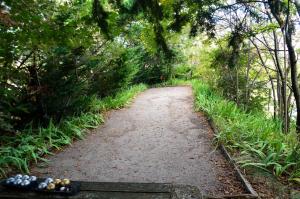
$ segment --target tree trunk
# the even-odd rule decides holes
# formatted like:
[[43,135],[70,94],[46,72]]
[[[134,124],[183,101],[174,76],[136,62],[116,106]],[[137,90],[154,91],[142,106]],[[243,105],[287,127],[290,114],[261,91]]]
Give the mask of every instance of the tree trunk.
[[28,87],[29,89],[29,95],[32,96],[32,101],[34,101],[36,108],[36,113],[39,118],[43,118],[45,113],[44,110],[42,99],[42,94],[41,87],[38,75],[37,63],[36,56],[36,50],[34,50],[33,53],[33,58],[32,63],[29,67],[28,65],[29,79]]
[[288,50],[289,57],[289,61],[291,72],[291,76],[292,90],[294,94],[294,98],[295,100],[297,113],[296,122],[296,129],[297,133],[300,133],[300,96],[298,83],[297,74],[297,63],[295,51],[293,46],[292,43],[290,25],[287,30],[285,35],[286,39],[286,43]]
[[[275,87],[272,76],[271,75],[269,72],[265,62],[262,57],[261,54],[260,50],[254,41],[250,39],[250,40],[256,49],[257,52],[260,60],[261,62],[261,64],[265,70],[269,78],[269,80],[271,84],[273,96],[273,104],[274,108],[273,111],[274,109],[273,117],[275,120],[277,113],[276,115],[277,110],[276,94]],[[277,82],[279,78],[278,72],[277,75]],[[278,99],[279,97],[279,96],[277,97]]]
[[[291,22],[289,18],[290,11],[289,10],[290,6],[290,1],[288,1],[288,6],[287,13],[280,13],[280,12],[277,8],[278,5],[280,5],[280,1],[278,0],[268,0],[268,3],[272,14],[276,20],[280,27],[282,32],[284,33],[284,35],[289,56],[289,63],[291,71],[291,76],[292,92],[293,92],[296,105],[297,114],[296,121],[296,130],[299,135],[300,133],[300,96],[298,83],[297,76],[297,63],[296,56],[294,48],[292,44],[292,29],[290,25]],[[284,14],[287,16],[285,21],[281,19],[281,15]]]

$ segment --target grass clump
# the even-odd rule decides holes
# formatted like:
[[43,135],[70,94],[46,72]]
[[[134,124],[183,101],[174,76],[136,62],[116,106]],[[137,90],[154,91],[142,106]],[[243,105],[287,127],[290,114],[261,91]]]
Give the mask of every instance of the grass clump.
[[194,79],[192,82],[193,91],[195,96],[195,105],[197,110],[204,111],[215,123],[219,131],[216,137],[217,142],[224,144],[229,150],[235,154],[237,162],[243,167],[256,167],[272,173],[277,176],[285,176],[290,180],[296,182],[300,182],[300,152],[299,143],[295,132],[291,132],[287,134],[283,133],[282,130],[281,122],[268,118],[263,112],[247,112],[237,107],[235,103],[224,99],[215,91],[205,83]]
[[60,149],[62,146],[71,144],[73,139],[82,139],[89,129],[98,127],[104,120],[102,114],[105,111],[112,109],[118,109],[127,105],[133,98],[137,94],[145,90],[147,86],[143,84],[138,84],[140,85],[133,86],[127,89],[123,89],[114,96],[101,99],[96,97],[92,97],[89,110],[86,112],[82,113],[78,116],[69,117],[62,119],[59,123],[55,123],[51,120],[46,128],[38,127],[40,128],[35,128],[29,127],[13,136],[1,135],[0,138],[0,175],[5,176],[6,174],[14,169],[22,172],[29,173],[29,166],[31,162],[36,162],[40,160],[47,161],[42,155],[51,154],[51,149]]
[[189,80],[180,79],[174,78],[172,78],[164,82],[157,84],[155,84],[151,87],[161,87],[176,86],[186,86],[191,85],[191,81]]

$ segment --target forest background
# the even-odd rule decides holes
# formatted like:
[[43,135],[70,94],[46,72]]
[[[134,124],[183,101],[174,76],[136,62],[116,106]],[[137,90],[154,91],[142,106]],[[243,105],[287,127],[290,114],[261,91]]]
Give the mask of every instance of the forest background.
[[300,182],[300,100],[298,62],[300,51],[300,2],[296,0],[262,0],[258,1],[246,0],[231,1],[213,0],[201,1],[187,0],[148,0],[143,1],[127,0],[20,0],[2,0],[0,5],[0,170],[4,174],[15,168],[27,172],[29,164],[33,161],[43,160],[42,155],[50,152],[50,148],[58,148],[71,143],[73,138],[82,138],[86,129],[95,127],[103,121],[101,113],[112,108],[121,108],[133,96],[147,87],[177,79],[191,80],[196,98],[196,108],[206,112],[216,123],[220,131],[216,137],[217,142],[225,144],[242,167],[255,167],[271,173],[286,183],[296,184]]

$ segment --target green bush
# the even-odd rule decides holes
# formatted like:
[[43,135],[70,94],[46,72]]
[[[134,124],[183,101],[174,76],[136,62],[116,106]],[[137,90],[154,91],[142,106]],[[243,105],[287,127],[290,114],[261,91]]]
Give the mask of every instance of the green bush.
[[174,68],[172,72],[172,76],[175,78],[180,79],[188,79],[192,78],[193,74],[193,69],[190,67],[186,65],[179,65],[175,67]]
[[163,54],[161,53],[154,54],[150,54],[142,49],[136,49],[139,50],[135,53],[139,54],[139,59],[138,64],[139,68],[134,80],[135,83],[145,83],[151,85],[159,83],[166,81],[170,78],[171,74],[171,70],[172,60],[166,60]]
[[[135,76],[138,71],[138,66],[137,62],[140,61],[138,56],[134,53],[136,48],[129,48],[125,49],[125,48],[113,42],[108,48],[107,52],[103,55],[104,61],[100,59],[95,62],[97,66],[93,70],[90,86],[90,94],[96,94],[99,96],[103,97],[114,94],[123,88],[127,88],[129,86],[133,84],[133,80]],[[104,64],[103,62],[108,62]]]

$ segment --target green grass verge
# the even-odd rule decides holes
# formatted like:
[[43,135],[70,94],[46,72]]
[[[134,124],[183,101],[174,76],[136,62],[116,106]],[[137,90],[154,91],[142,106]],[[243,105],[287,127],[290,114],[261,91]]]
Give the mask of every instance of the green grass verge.
[[299,144],[296,133],[292,132],[287,134],[282,133],[281,128],[281,123],[272,119],[267,117],[264,113],[254,112],[246,112],[241,109],[233,102],[224,99],[215,91],[206,84],[198,80],[193,80],[192,83],[193,90],[195,97],[195,105],[196,109],[205,112],[213,121],[217,127],[219,132],[216,136],[216,141],[225,145],[226,148],[234,154],[237,161],[242,167],[255,167],[272,173],[277,176],[285,176],[290,180],[296,182],[300,182],[300,151]]
[[113,97],[107,97],[100,100],[96,97],[92,97],[89,111],[81,114],[80,116],[68,117],[62,120],[59,124],[54,124],[51,120],[47,128],[40,128],[36,129],[28,128],[14,136],[0,136],[1,145],[0,148],[0,171],[2,176],[14,169],[14,171],[19,170],[20,172],[29,173],[29,165],[32,161],[36,162],[40,160],[44,161],[48,161],[42,157],[46,154],[51,154],[51,149],[59,149],[65,145],[71,144],[73,139],[82,139],[89,129],[98,127],[104,121],[102,113],[108,110],[121,108],[125,106],[139,93],[145,90],[147,86],[143,84],[140,84],[121,91]]

